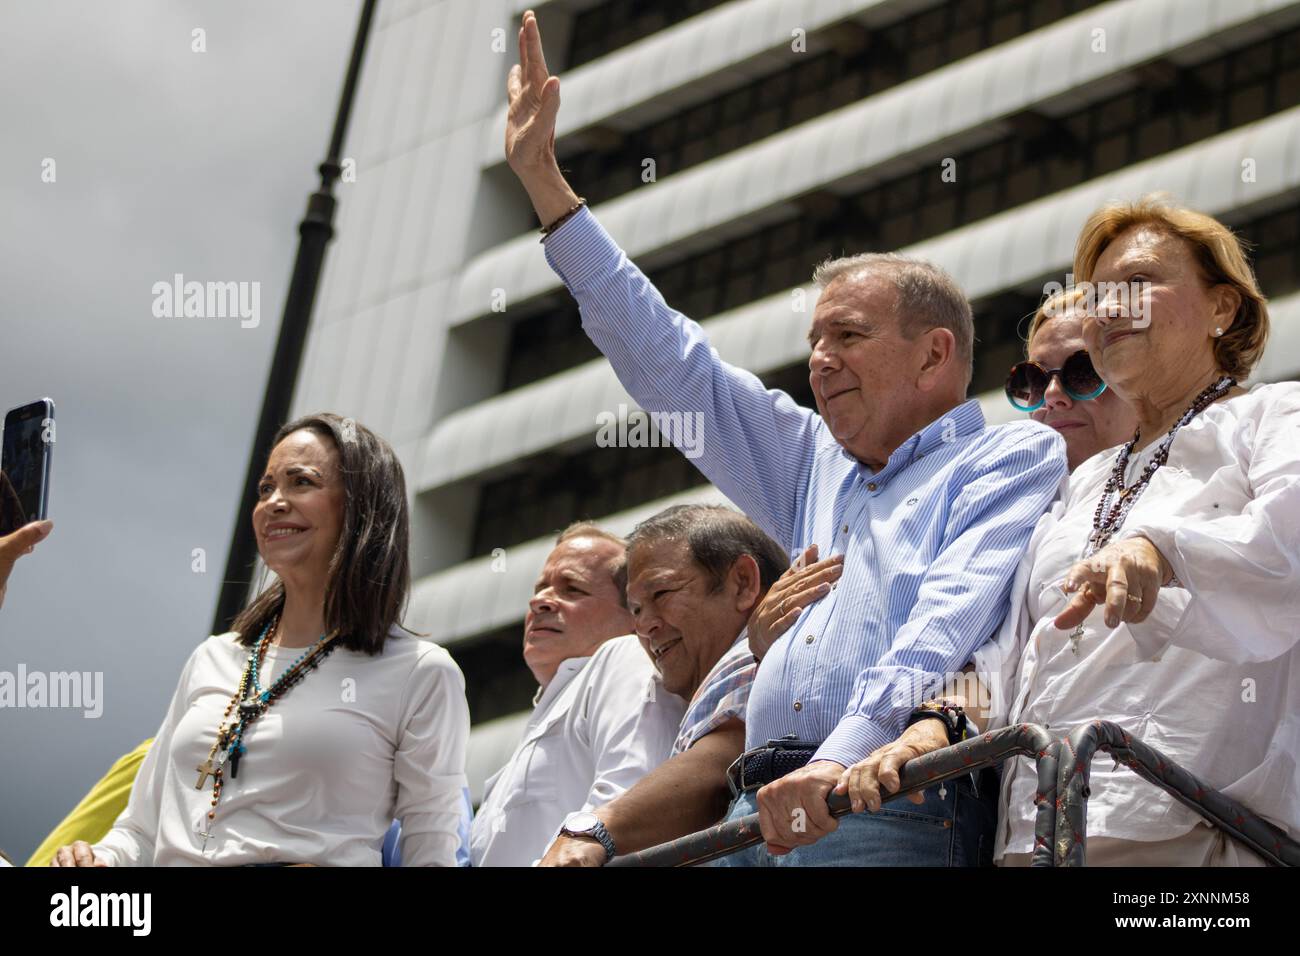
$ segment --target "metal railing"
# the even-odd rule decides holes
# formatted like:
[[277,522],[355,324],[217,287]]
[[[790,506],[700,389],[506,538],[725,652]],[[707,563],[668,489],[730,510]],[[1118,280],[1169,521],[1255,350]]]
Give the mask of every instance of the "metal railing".
[[1210,787],[1152,747],[1133,737],[1113,722],[1097,720],[1081,726],[1060,741],[1057,791],[1060,797],[1055,823],[1054,866],[1085,866],[1086,853],[1086,821],[1091,761],[1098,750],[1106,751],[1143,778],[1167,792],[1209,822],[1274,865],[1300,866],[1300,843],[1237,802]]
[[[1273,865],[1300,866],[1300,843],[1238,803],[1211,788],[1155,749],[1132,737],[1111,721],[1093,721],[1078,728],[1066,738],[1053,738],[1040,724],[1022,723],[993,731],[911,760],[901,769],[899,791],[881,796],[884,803],[1018,756],[1033,758],[1037,774],[1035,836],[1031,867],[1084,866],[1086,855],[1086,823],[1090,765],[1097,750],[1105,751]],[[763,842],[757,813],[719,824],[651,848],[616,857],[608,866],[697,866]],[[832,816],[839,817],[852,812],[848,797],[832,794],[827,801]]]
[[[1052,866],[1052,834],[1056,826],[1057,753],[1060,745],[1039,725],[1022,723],[984,734],[911,760],[901,770],[899,791],[881,796],[884,803],[948,780],[997,764],[1011,757],[1028,756],[1036,760],[1039,784],[1035,847],[1031,866]],[[763,842],[759,825],[759,816],[756,812],[645,850],[616,857],[608,866],[691,866],[701,864]],[[832,816],[839,817],[852,811],[847,797],[832,794],[827,802]]]

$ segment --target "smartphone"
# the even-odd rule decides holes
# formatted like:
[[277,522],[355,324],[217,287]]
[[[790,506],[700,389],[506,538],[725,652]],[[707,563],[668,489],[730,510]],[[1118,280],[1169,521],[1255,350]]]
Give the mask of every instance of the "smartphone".
[[48,397],[9,410],[5,415],[0,451],[0,535],[7,535],[30,522],[48,517],[51,464],[55,433],[54,404]]

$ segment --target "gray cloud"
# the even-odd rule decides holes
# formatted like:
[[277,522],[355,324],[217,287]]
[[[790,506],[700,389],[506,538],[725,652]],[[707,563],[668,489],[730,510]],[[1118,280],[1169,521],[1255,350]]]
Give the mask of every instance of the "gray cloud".
[[[0,621],[0,669],[104,671],[103,717],[87,721],[79,710],[0,710],[0,846],[20,863],[117,757],[157,730],[188,652],[208,634],[235,506],[296,245],[296,229],[328,138],[360,3],[315,1],[97,2],[5,3],[0,13],[0,124],[5,145],[0,159],[0,405],[7,408],[47,394],[57,403],[58,432],[52,482],[53,536],[16,566]],[[261,325],[244,330],[237,319],[156,319],[151,313],[152,285],[180,271],[187,279],[261,282]],[[207,574],[190,571],[193,548],[206,549]],[[194,27],[206,29],[207,53],[190,52]],[[57,183],[40,181],[45,156],[57,162]]]

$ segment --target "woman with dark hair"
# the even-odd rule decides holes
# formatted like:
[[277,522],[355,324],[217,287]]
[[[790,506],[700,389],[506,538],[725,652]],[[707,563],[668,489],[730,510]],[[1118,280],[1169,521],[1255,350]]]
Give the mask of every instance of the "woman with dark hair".
[[380,865],[383,839],[394,817],[402,821],[401,855],[406,865],[454,865],[469,722],[462,674],[445,650],[405,632],[398,622],[409,590],[407,501],[403,471],[389,444],[362,426],[329,413],[295,420],[278,431],[252,516],[260,555],[277,579],[238,616],[231,632],[207,638],[189,658],[160,731],[137,777],[126,809],[99,844],[75,843],[57,851],[52,866],[301,864]]

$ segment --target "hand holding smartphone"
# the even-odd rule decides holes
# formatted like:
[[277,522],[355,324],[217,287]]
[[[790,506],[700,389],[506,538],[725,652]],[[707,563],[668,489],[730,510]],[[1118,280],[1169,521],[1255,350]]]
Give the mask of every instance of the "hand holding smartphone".
[[46,519],[48,515],[52,453],[55,439],[54,404],[48,397],[9,410],[5,416],[0,451],[0,537],[7,536],[30,522]]
[[53,524],[47,520],[51,458],[54,441],[54,404],[47,397],[10,410],[5,416],[3,432],[0,436],[0,606],[3,606],[9,576],[15,562],[49,534]]

